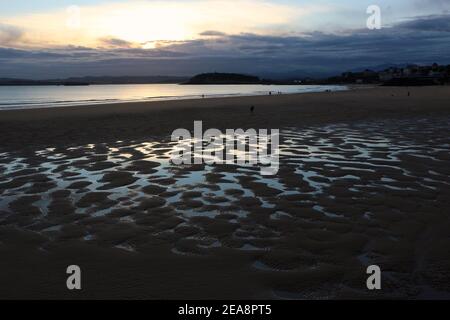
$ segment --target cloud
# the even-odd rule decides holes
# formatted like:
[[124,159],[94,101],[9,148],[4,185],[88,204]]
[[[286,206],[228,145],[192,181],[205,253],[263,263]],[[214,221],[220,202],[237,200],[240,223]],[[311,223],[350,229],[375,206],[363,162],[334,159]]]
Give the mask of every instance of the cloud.
[[8,59],[21,58],[26,57],[29,53],[29,52],[21,50],[19,50],[11,48],[4,48],[0,47],[0,59]]
[[[254,32],[265,32],[273,26],[289,26],[303,16],[312,12],[310,8],[304,8],[298,5],[287,5],[268,0],[197,0],[147,1],[129,0],[131,1],[104,2],[94,5],[80,5],[79,16],[74,17],[64,9],[58,9],[2,18],[5,23],[18,26],[27,31],[27,35],[33,42],[44,41],[47,46],[74,44],[75,45],[94,46],[98,40],[104,38],[119,39],[134,43],[143,43],[162,40],[178,41],[198,38],[199,34],[207,30],[220,30],[225,33]],[[68,22],[72,19],[79,19],[79,28],[68,28]],[[221,36],[216,31],[208,35]]]
[[450,32],[450,15],[433,15],[422,17],[401,23],[397,26],[399,27],[407,29],[423,31],[433,31]]
[[22,29],[12,25],[4,24],[0,23],[0,45],[4,45],[2,46],[14,44],[18,42],[22,39],[24,33]]
[[129,47],[119,39],[109,38],[107,42],[117,45],[94,48],[68,46],[50,49],[20,50],[4,48],[0,50],[0,73],[6,76],[16,76],[32,78],[38,77],[43,78],[94,75],[153,75],[157,74],[170,75],[191,75],[201,72],[221,71],[228,72],[242,72],[265,76],[326,76],[349,70],[392,64],[415,63],[450,63],[450,34],[444,21],[450,21],[450,15],[417,17],[384,29],[371,31],[366,29],[352,30],[342,34],[331,34],[320,32],[311,32],[286,36],[264,35],[252,33],[227,34],[184,41],[166,41],[160,46],[148,50],[140,48]]
[[226,36],[226,33],[225,33],[218,31],[211,30],[207,30],[207,31],[202,32],[201,31],[200,36],[209,36],[213,37],[220,36]]
[[99,41],[102,46],[105,46],[109,48],[131,48],[133,47],[133,43],[128,41],[116,38],[100,38]]

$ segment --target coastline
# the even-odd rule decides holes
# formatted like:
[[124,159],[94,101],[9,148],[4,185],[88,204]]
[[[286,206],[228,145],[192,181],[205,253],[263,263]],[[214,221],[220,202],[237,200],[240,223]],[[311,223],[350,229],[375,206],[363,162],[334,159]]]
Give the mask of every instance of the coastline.
[[[410,117],[425,114],[445,114],[449,113],[450,86],[440,86],[409,89],[384,87],[368,88],[337,92],[307,93],[287,95],[239,97],[124,103],[56,108],[13,110],[0,111],[0,146],[7,147],[40,145],[90,143],[97,141],[112,141],[137,139],[153,136],[168,136],[177,128],[191,128],[195,120],[203,120],[205,126],[218,129],[237,128],[276,128],[316,123],[349,122],[367,120],[374,118]],[[256,110],[254,114],[250,114],[250,106],[255,106]],[[408,91],[412,92],[411,97],[407,96]]]
[[[448,255],[450,219],[447,213],[450,205],[450,133],[450,87],[433,87],[409,89],[384,87],[341,92],[137,103],[51,109],[3,111],[0,116],[0,282],[3,286],[0,299],[216,299],[386,299],[449,298],[450,259]],[[192,129],[194,120],[202,120],[205,128],[252,128],[281,129],[284,137],[279,174],[270,178],[261,177],[256,169],[231,166],[174,166],[167,161],[172,146],[168,138],[175,128]],[[390,273],[383,281],[383,292],[368,292],[366,266],[375,263]],[[83,291],[73,292],[66,290],[66,267],[73,264],[80,265],[83,273]]]
[[[274,94],[292,94],[315,93],[330,91],[344,91],[348,90],[348,86],[344,85],[255,85],[249,84],[231,85],[184,85],[190,88],[185,90],[177,90],[184,86],[181,84],[170,84],[168,89],[167,84],[137,84],[103,85],[101,84],[79,89],[78,86],[72,86],[74,91],[71,90],[62,95],[60,90],[45,92],[44,89],[55,88],[52,86],[13,86],[13,88],[21,90],[10,96],[6,95],[7,100],[11,102],[4,104],[0,103],[0,112],[5,111],[35,109],[60,108],[69,107],[137,103],[143,103],[169,101],[177,101],[234,97],[245,97],[264,96]],[[30,98],[24,101],[20,100],[20,98],[24,91]],[[114,86],[121,87],[116,90],[107,90]],[[79,95],[85,98],[82,100],[78,99]],[[48,100],[48,97],[54,97],[54,100]],[[222,90],[228,87],[233,87],[224,91]],[[31,88],[35,91],[27,92]],[[4,94],[0,89],[0,96]],[[58,96],[60,100],[55,100]]]

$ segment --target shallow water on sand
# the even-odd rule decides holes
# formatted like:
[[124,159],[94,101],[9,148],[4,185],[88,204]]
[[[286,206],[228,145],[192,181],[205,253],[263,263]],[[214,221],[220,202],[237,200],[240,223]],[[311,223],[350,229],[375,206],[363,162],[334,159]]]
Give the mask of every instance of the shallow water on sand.
[[0,110],[58,107],[68,106],[106,104],[127,102],[172,100],[244,96],[254,96],[274,94],[285,94],[347,90],[347,86],[331,85],[189,85],[167,84],[129,84],[127,85],[103,85],[81,86],[0,86]]
[[[175,254],[190,255],[205,255],[221,248],[228,248],[245,252],[258,252],[252,267],[262,272],[289,272],[307,274],[338,272],[338,266],[348,270],[387,261],[393,270],[391,279],[392,285],[408,277],[408,293],[417,291],[424,285],[416,281],[406,265],[414,269],[417,253],[408,254],[425,224],[423,216],[436,218],[448,211],[450,183],[450,119],[413,119],[397,121],[378,121],[363,123],[291,128],[281,129],[280,170],[276,176],[261,176],[258,166],[206,165],[176,166],[169,161],[176,144],[166,139],[80,146],[64,149],[52,148],[15,153],[0,153],[0,225],[34,232],[48,239],[39,245],[42,250],[53,241],[73,239],[137,253],[145,250],[146,243],[160,241],[170,246]],[[297,296],[300,289],[285,287],[274,289],[275,295]],[[319,291],[304,293],[304,297],[324,296]]]

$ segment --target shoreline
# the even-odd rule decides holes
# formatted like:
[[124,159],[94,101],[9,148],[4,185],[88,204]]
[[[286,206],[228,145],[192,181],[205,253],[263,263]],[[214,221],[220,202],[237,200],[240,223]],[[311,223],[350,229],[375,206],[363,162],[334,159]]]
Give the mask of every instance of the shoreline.
[[[387,299],[448,298],[450,290],[450,259],[448,255],[450,219],[447,213],[450,205],[450,89],[438,87],[413,89],[409,97],[405,89],[380,88],[329,93],[126,104],[87,108],[83,107],[0,112],[0,281],[4,288],[0,293],[3,299],[202,299]],[[202,120],[205,128],[281,128],[285,138],[280,147],[280,169],[276,176],[262,177],[257,168],[197,165],[177,166],[168,161],[174,146],[167,138],[176,127],[192,130],[194,120]],[[66,289],[66,267],[75,264],[82,268],[84,290],[74,293]],[[383,291],[367,291],[367,266],[374,264],[390,274],[383,279]],[[255,105],[255,113],[250,112],[250,105]]]
[[[271,91],[269,90],[272,85],[266,85],[268,91],[259,91],[244,93],[219,93],[203,94],[199,93],[188,95],[183,95],[153,96],[137,98],[128,100],[126,99],[118,99],[114,98],[98,100],[100,99],[81,100],[54,101],[35,103],[26,103],[22,105],[20,104],[12,103],[5,105],[0,105],[0,112],[5,111],[12,111],[40,109],[62,108],[73,107],[90,107],[102,105],[122,104],[141,103],[181,101],[190,100],[218,99],[229,98],[271,96],[268,92],[273,92],[273,95],[277,95],[275,88]],[[290,85],[288,86],[301,88],[304,90],[311,89],[311,87],[321,87],[316,90],[299,92],[285,92],[280,94],[287,95],[313,93],[348,91],[351,86],[343,85]],[[130,84],[130,86],[146,86],[150,84]],[[129,84],[121,84],[118,86],[126,86]],[[187,85],[197,87],[203,85]],[[110,85],[95,85],[98,86],[112,86]],[[243,87],[248,85],[241,84]],[[230,84],[229,86],[238,86]],[[223,87],[228,85],[219,85]],[[248,86],[253,86],[250,83]],[[218,85],[210,85],[214,86]]]
[[[7,149],[21,147],[79,144],[103,141],[126,141],[140,139],[152,136],[169,136],[177,128],[192,128],[194,120],[203,120],[205,127],[221,129],[234,128],[276,129],[284,127],[313,124],[340,122],[350,122],[380,118],[397,118],[419,116],[426,114],[448,114],[450,110],[448,103],[450,99],[450,86],[443,87],[428,87],[411,89],[378,87],[335,92],[311,93],[265,96],[236,97],[166,101],[139,102],[55,108],[15,110],[5,110],[0,112],[0,146]],[[255,114],[250,113],[250,106],[255,106]],[[411,91],[411,97],[406,94]]]

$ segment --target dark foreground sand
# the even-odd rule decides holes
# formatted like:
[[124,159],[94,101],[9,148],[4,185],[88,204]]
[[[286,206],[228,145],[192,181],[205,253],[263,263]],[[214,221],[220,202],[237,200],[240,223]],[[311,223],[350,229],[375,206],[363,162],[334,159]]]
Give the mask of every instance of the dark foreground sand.
[[[410,97],[406,88],[376,88],[334,93],[123,104],[73,108],[7,111],[0,113],[0,298],[135,298],[139,299],[262,298],[277,299],[338,298],[450,298],[450,211],[450,87],[412,88]],[[258,168],[227,166],[174,166],[168,160],[173,144],[167,139],[175,128],[193,128],[193,120],[203,120],[205,128],[278,128],[282,134],[280,172],[274,177],[261,178]],[[70,293],[65,286],[67,265],[78,264],[83,270],[83,291]],[[365,268],[373,263],[383,269],[383,291],[375,293],[367,291]],[[252,105],[256,107],[255,115],[249,112]]]

